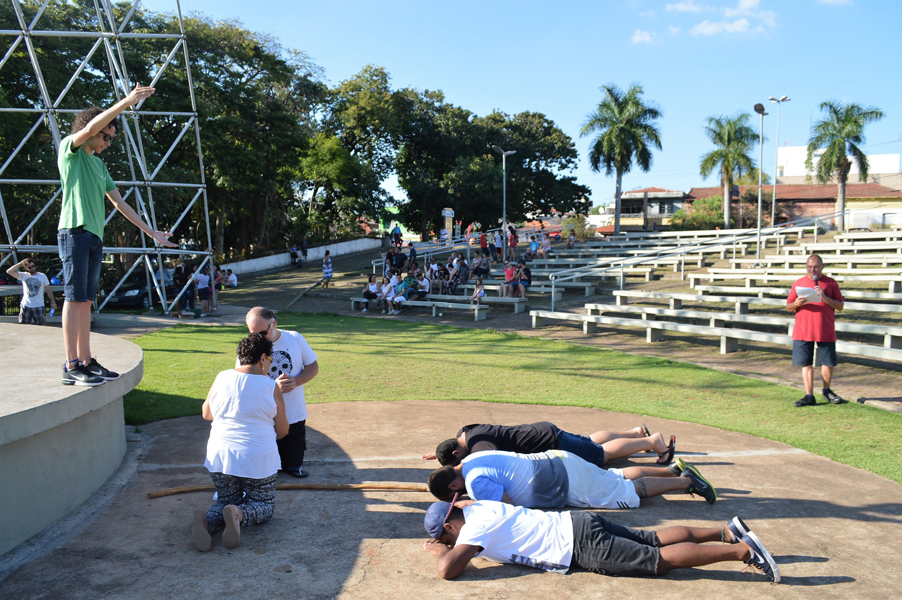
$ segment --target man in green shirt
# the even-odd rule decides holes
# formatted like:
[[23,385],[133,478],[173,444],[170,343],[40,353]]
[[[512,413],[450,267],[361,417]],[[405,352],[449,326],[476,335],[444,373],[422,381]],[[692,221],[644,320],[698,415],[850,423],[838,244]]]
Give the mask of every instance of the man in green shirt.
[[176,248],[168,239],[171,234],[154,230],[123,200],[99,154],[109,147],[116,133],[116,117],[127,108],[154,94],[154,88],[139,85],[127,97],[106,110],[92,107],[76,115],[72,128],[72,134],[61,141],[58,160],[63,196],[58,235],[59,252],[63,265],[65,297],[62,319],[66,359],[62,381],[63,385],[97,386],[120,375],[102,367],[92,355],[90,348],[90,308],[98,289],[103,247],[102,243],[105,218],[104,196],[130,221],[161,246]]

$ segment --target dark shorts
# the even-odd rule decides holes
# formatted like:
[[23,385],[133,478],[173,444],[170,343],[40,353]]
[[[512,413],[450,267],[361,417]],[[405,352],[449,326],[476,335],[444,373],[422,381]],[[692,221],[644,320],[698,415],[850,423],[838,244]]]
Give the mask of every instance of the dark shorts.
[[423,299],[427,296],[429,292],[425,291],[418,291],[411,294],[409,299],[412,300],[418,300]]
[[521,280],[519,283],[519,285],[525,288],[527,288],[531,286],[531,284],[530,282],[525,280]]
[[593,442],[589,437],[570,433],[557,429],[558,445],[558,449],[571,453],[601,468],[605,468],[604,450],[603,447]]
[[607,521],[599,513],[579,511],[572,511],[571,515],[573,530],[573,556],[570,568],[577,567],[595,573],[607,575],[656,575],[660,555],[656,534],[650,531],[632,529]]
[[21,324],[26,324],[45,325],[46,322],[45,317],[44,307],[26,307],[22,306],[20,310],[18,321]]
[[[794,366],[813,366],[814,350],[815,342],[797,340],[793,340],[793,355],[792,362]],[[835,342],[817,342],[818,352],[822,366],[831,367],[835,367],[838,363]]]
[[102,240],[97,236],[81,227],[69,229],[59,229],[58,234],[58,248],[63,267],[64,288],[65,300],[69,302],[86,302],[94,300],[98,290],[103,247]]
[[209,288],[199,288],[198,291],[198,299],[202,301],[205,301],[209,299]]

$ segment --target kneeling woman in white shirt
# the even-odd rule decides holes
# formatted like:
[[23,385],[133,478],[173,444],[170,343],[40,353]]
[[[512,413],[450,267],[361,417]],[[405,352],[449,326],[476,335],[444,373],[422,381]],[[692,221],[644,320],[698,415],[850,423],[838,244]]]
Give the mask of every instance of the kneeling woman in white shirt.
[[276,474],[281,465],[276,440],[286,435],[289,429],[283,396],[273,380],[267,376],[272,362],[272,344],[262,332],[251,334],[240,342],[237,351],[240,367],[218,373],[202,407],[203,418],[212,422],[205,463],[217,492],[217,501],[205,512],[201,509],[194,511],[193,542],[200,551],[210,551],[212,534],[224,528],[223,545],[232,549],[239,544],[241,527],[265,522],[273,516],[276,485]]

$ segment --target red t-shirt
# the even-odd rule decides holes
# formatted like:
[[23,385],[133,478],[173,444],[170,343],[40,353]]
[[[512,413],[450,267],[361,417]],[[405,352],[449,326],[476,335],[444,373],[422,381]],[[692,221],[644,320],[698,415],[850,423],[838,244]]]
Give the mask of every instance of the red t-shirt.
[[[821,301],[814,302],[809,300],[798,308],[795,314],[795,323],[792,336],[793,340],[821,342],[836,342],[835,321],[835,310]],[[818,278],[818,284],[826,296],[843,304],[844,300],[836,281],[826,276]],[[806,275],[794,282],[787,299],[787,304],[794,302],[798,297],[796,287],[815,288],[814,281]]]
[[485,233],[481,233],[480,236],[480,244],[481,248],[487,248],[487,242],[486,238]]

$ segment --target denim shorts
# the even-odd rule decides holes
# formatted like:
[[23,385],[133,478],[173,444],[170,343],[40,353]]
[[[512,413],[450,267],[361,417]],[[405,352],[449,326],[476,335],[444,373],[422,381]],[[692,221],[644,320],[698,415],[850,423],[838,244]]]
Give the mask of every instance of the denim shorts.
[[581,458],[586,461],[595,465],[600,468],[604,468],[604,451],[603,447],[593,442],[589,437],[574,434],[557,429],[558,441],[558,449],[568,452]]
[[58,248],[63,267],[64,288],[65,300],[69,302],[87,302],[95,300],[98,290],[103,246],[102,241],[99,237],[81,227],[69,229],[59,229],[58,234]]
[[[815,342],[798,340],[793,340],[793,366],[813,366],[814,350]],[[838,360],[834,342],[817,342],[818,353],[822,366],[831,367],[837,366]]]
[[573,533],[573,556],[570,567],[581,568],[594,573],[606,575],[655,575],[660,557],[656,532],[628,528],[606,520],[599,513],[579,511],[571,511]]

